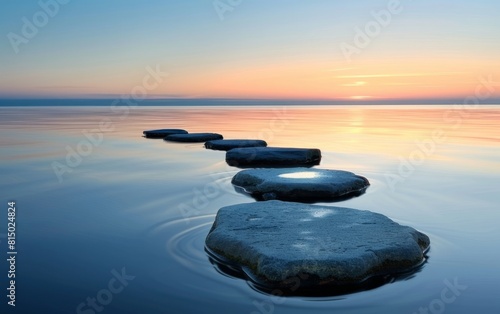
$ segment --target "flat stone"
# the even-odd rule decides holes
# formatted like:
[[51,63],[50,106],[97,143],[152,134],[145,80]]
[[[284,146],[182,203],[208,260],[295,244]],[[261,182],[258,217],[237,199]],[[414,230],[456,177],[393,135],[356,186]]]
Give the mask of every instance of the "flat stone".
[[277,200],[290,201],[311,202],[344,200],[351,197],[361,195],[369,185],[369,181],[363,177],[347,171],[335,170],[303,168],[282,168],[280,169],[249,169],[241,171],[233,177],[232,182],[237,188],[237,189],[249,194],[258,200]]
[[313,165],[319,164],[321,159],[321,152],[319,149],[299,148],[264,147],[253,147],[251,148],[237,148],[230,150],[226,153],[226,161],[230,166],[245,167],[287,167]]
[[223,139],[223,136],[219,134],[215,133],[190,133],[188,134],[178,134],[170,135],[164,138],[165,141],[182,142],[204,142],[212,140],[218,140]]
[[267,143],[262,140],[255,140],[235,139],[229,140],[217,140],[209,141],[204,144],[207,149],[227,151],[235,148],[254,147],[266,147]]
[[159,129],[157,130],[151,130],[143,131],[143,135],[144,134],[146,138],[164,138],[167,136],[174,134],[185,134],[189,133],[185,130],[181,129]]
[[210,256],[234,269],[238,269],[252,281],[262,286],[296,292],[301,289],[320,288],[318,291],[331,286],[339,287],[362,283],[371,278],[379,276],[384,277],[417,270],[425,261],[425,253],[430,245],[430,240],[426,235],[410,227],[400,225],[382,214],[348,208],[323,206],[277,201],[269,201],[229,206],[220,209],[213,225],[206,239],[206,249]]

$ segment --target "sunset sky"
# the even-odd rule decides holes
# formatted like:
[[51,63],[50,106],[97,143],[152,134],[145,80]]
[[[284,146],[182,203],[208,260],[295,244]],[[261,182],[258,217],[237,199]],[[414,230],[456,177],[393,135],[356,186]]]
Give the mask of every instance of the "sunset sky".
[[[500,99],[500,1],[486,0],[400,0],[365,0],[347,1],[325,0],[174,0],[127,1],[119,0],[66,0],[4,1],[0,15],[0,98],[107,98],[130,94],[147,85],[147,98],[211,98],[377,100],[459,99],[474,95],[479,88],[485,98]],[[151,77],[151,70],[169,74]]]

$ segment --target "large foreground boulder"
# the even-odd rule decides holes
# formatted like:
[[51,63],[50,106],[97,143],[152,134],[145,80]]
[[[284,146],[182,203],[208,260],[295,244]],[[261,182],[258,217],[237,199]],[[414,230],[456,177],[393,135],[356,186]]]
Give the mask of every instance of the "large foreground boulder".
[[238,191],[242,191],[249,194],[257,200],[275,200],[308,202],[331,201],[343,200],[363,194],[369,185],[369,181],[363,177],[347,171],[319,169],[299,168],[285,168],[283,169],[250,169],[241,171],[233,177],[232,182],[237,188]]
[[156,130],[151,130],[143,131],[144,136],[147,138],[164,138],[167,136],[175,134],[185,134],[189,133],[185,130],[181,129],[160,129]]
[[389,275],[411,271],[419,267],[425,260],[424,254],[431,243],[427,236],[410,227],[400,225],[383,215],[371,212],[347,208],[322,206],[276,201],[269,201],[229,206],[221,208],[206,239],[206,251],[218,261],[226,261],[232,269],[236,269],[236,264],[254,283],[287,292],[296,292],[302,289],[323,289],[333,286],[337,287],[359,284],[372,277]]
[[286,167],[309,166],[318,165],[321,160],[321,152],[319,149],[299,148],[264,147],[252,147],[250,148],[236,148],[231,150],[226,153],[226,161],[230,166],[245,167]]
[[188,142],[193,143],[200,142],[204,142],[212,140],[218,140],[223,139],[223,136],[219,134],[215,133],[191,133],[187,134],[178,134],[170,135],[164,138],[165,141],[180,142]]
[[218,150],[227,151],[235,148],[254,147],[266,147],[267,143],[262,140],[236,139],[229,140],[217,140],[209,141],[205,143],[205,148],[214,150]]

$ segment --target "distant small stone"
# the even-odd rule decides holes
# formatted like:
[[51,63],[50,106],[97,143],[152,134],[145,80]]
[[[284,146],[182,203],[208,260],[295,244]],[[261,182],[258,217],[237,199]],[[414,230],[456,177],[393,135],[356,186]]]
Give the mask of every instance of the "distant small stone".
[[267,143],[262,140],[253,140],[235,139],[230,140],[217,140],[209,141],[204,144],[207,149],[227,151],[235,148],[254,147],[266,147]]
[[362,284],[368,279],[379,276],[384,277],[414,270],[425,261],[425,253],[430,245],[430,240],[426,235],[410,227],[400,225],[383,215],[372,212],[340,207],[321,206],[277,201],[269,201],[229,206],[219,209],[214,223],[206,239],[206,250],[220,263],[229,263],[233,270],[235,265],[255,283],[285,292],[296,293],[303,289],[315,289],[319,291],[332,286],[338,287]]
[[321,152],[319,149],[299,148],[264,147],[253,147],[249,148],[237,148],[229,150],[226,154],[226,161],[229,165],[239,167],[282,167],[305,166],[310,166],[319,164],[321,160]]
[[234,176],[231,183],[258,200],[279,200],[288,201],[311,202],[343,200],[363,193],[369,185],[369,181],[363,177],[347,171],[336,170],[301,168],[287,168],[283,169],[250,169],[241,171]]
[[223,139],[223,136],[219,134],[215,133],[191,133],[189,134],[178,134],[170,135],[164,138],[165,141],[180,142],[204,142],[212,140],[219,140]]
[[146,138],[164,138],[167,136],[175,134],[185,134],[189,133],[185,130],[181,129],[159,129],[157,130],[151,130],[143,131],[143,135],[144,134]]

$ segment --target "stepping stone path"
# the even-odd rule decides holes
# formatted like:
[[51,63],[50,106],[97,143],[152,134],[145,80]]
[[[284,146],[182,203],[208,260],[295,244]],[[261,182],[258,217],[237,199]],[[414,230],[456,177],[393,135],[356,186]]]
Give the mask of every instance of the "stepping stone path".
[[156,130],[153,130],[143,131],[144,136],[147,138],[164,138],[167,136],[175,134],[185,134],[189,133],[185,130],[181,129],[160,129]]
[[229,206],[219,210],[214,223],[206,239],[207,251],[220,261],[228,260],[248,272],[251,280],[279,289],[290,290],[297,289],[297,281],[300,280],[300,289],[358,284],[369,278],[410,271],[424,263],[424,252],[429,248],[430,242],[427,236],[410,227],[402,226],[380,214],[348,208],[310,205],[277,201],[269,201]]
[[284,169],[250,169],[241,171],[234,176],[231,183],[258,200],[276,200],[309,202],[330,201],[349,198],[353,196],[361,195],[369,185],[369,181],[365,178],[346,171],[302,168],[288,168]]
[[187,134],[178,134],[170,135],[164,138],[165,141],[180,142],[189,142],[193,143],[198,142],[204,142],[212,140],[219,140],[223,139],[223,136],[219,134],[215,133],[191,133]]
[[227,151],[235,148],[254,147],[266,147],[267,143],[262,140],[249,140],[235,139],[230,140],[217,140],[209,141],[205,143],[205,148],[214,150],[218,150]]
[[149,138],[162,138],[166,141],[179,142],[204,142],[207,149],[226,150],[226,161],[229,165],[243,168],[247,167],[272,168],[268,169],[250,169],[241,171],[233,177],[232,182],[236,189],[242,190],[262,202],[235,205],[221,208],[206,239],[206,251],[211,256],[210,260],[223,272],[229,270],[228,274],[251,280],[258,289],[264,291],[277,291],[285,295],[338,295],[370,288],[389,282],[397,276],[413,275],[425,261],[425,254],[431,243],[426,235],[410,227],[402,226],[381,214],[349,208],[311,205],[305,203],[341,200],[364,193],[369,184],[368,179],[346,171],[305,168],[320,164],[322,152],[318,149],[267,147],[267,142],[259,140],[224,140],[222,135],[214,133],[191,133],[178,129],[163,129],[142,132]]
[[296,148],[263,147],[253,147],[251,148],[237,148],[230,150],[226,153],[226,161],[230,166],[245,167],[285,167],[310,166],[319,164],[321,160],[321,151],[318,149]]

